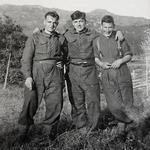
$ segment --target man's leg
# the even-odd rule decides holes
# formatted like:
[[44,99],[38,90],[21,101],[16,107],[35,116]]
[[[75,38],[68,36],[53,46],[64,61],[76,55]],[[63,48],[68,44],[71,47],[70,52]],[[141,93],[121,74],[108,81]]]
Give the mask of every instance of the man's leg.
[[131,83],[120,83],[119,85],[122,97],[125,108],[128,113],[129,110],[129,114],[132,110],[133,108],[134,110],[133,104],[134,100],[133,95],[133,88]]
[[38,100],[36,90],[32,90],[30,91],[25,85],[24,94],[24,102],[21,113],[20,114],[18,121],[19,125],[19,134],[18,139],[19,143],[21,143],[25,141],[28,131],[31,125],[35,123],[34,122],[33,118],[35,114],[38,107]]
[[21,113],[20,114],[19,118],[18,123],[22,125],[28,125],[28,126],[34,123],[34,122],[33,118],[35,114],[38,107],[38,100],[37,93],[35,89],[30,91],[25,85],[24,94],[24,102]]
[[[44,131],[48,133],[44,133],[48,135],[50,134],[54,136],[55,136],[57,128],[57,125],[60,118],[60,114],[62,109],[63,103],[63,98],[62,87],[62,83],[59,83],[52,81],[50,85],[46,88],[45,93],[45,101],[46,109],[45,118],[43,122],[43,124],[45,129],[46,130]],[[55,129],[54,127],[55,125]]]
[[86,92],[85,91],[86,95],[86,101],[87,105],[88,117],[89,125],[88,125],[90,129],[90,131],[96,130],[98,127],[100,119],[100,91],[99,84],[95,84],[93,85],[86,85],[86,90],[85,88]]
[[133,106],[133,100],[134,102],[133,97],[133,88],[131,75],[129,70],[127,66],[125,65],[121,67],[118,71],[118,82],[122,97],[123,102],[125,106],[125,107],[129,108]]
[[102,81],[105,97],[106,97],[107,105],[110,111],[116,118],[117,119],[120,121],[121,121],[125,123],[130,123],[131,121],[131,120],[128,116],[125,109],[125,105],[124,105],[122,97],[121,92],[117,78],[115,74],[117,73],[113,70],[109,70],[104,72],[102,77]]
[[84,91],[77,82],[72,80],[71,83],[72,90],[72,94],[73,98],[71,104],[72,102],[72,111],[71,113],[74,125],[77,126],[75,127],[79,129],[85,127],[86,127],[87,123],[87,116],[85,102],[85,93]]

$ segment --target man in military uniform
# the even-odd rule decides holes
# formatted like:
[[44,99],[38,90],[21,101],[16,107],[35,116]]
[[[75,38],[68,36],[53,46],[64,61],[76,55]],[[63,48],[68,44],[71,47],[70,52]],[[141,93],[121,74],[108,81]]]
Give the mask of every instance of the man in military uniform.
[[25,77],[24,104],[19,119],[19,124],[21,124],[26,132],[34,122],[33,118],[40,103],[43,97],[45,101],[46,107],[46,112],[44,121],[41,123],[46,130],[47,134],[49,134],[53,125],[56,125],[59,119],[62,108],[62,76],[61,71],[59,67],[57,67],[57,62],[62,61],[63,57],[62,53],[64,50],[65,40],[64,36],[58,34],[55,30],[58,24],[59,16],[55,11],[50,11],[45,14],[44,24],[45,28],[39,32],[34,33],[28,40],[25,48],[23,53],[22,62],[22,71]]
[[66,37],[68,44],[68,56],[70,61],[69,68],[69,78],[71,82],[71,86],[72,96],[71,102],[72,106],[72,118],[76,128],[84,132],[91,130],[90,131],[97,129],[99,121],[100,113],[100,92],[96,70],[95,61],[92,43],[98,34],[90,29],[86,28],[86,14],[82,12],[78,11],[75,11],[71,16],[72,21],[74,28],[67,31],[64,35]]
[[132,123],[133,119],[129,117],[128,112],[129,111],[133,109],[133,89],[131,75],[126,63],[130,61],[132,57],[132,52],[126,40],[123,40],[120,44],[120,49],[115,39],[116,31],[114,31],[115,26],[113,17],[111,16],[107,15],[102,18],[101,24],[102,28],[102,33],[99,37],[95,39],[94,44],[95,58],[96,62],[102,69],[102,83],[108,107],[110,111],[115,117],[118,121],[118,129],[124,131],[125,127],[125,125]]

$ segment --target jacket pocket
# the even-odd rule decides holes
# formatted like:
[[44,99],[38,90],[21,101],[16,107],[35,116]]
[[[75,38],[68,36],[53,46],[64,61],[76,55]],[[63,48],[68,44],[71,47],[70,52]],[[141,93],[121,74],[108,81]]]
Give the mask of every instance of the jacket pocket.
[[40,40],[39,43],[36,48],[36,52],[39,53],[48,53],[48,41],[42,40]]
[[75,38],[68,38],[68,43],[72,43],[78,40]]

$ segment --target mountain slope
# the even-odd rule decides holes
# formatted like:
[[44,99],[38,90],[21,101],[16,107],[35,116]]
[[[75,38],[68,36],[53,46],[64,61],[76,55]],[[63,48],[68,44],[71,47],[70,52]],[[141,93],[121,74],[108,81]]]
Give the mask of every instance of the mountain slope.
[[[50,10],[55,10],[59,13],[60,17],[60,24],[59,28],[62,28],[63,25],[65,25],[66,21],[70,19],[70,17],[71,11],[67,11],[59,9],[50,8],[46,8],[41,6],[23,5],[25,6],[7,5],[0,5],[0,14],[4,14],[9,16],[13,18],[16,22],[25,27],[29,29],[29,28],[32,29],[36,27],[37,26],[42,26],[43,22],[43,17],[46,12]],[[139,18],[126,16],[122,16],[116,15],[105,10],[101,9],[98,9],[87,13],[87,15],[89,22],[93,21],[94,22],[99,23],[103,15],[109,14],[113,16],[115,20],[117,25],[123,26],[127,26],[134,25],[138,26],[150,24],[150,19]]]
[[[23,28],[25,33],[28,35],[32,34],[33,31],[35,27],[43,28],[43,22],[44,14],[50,10],[56,10],[60,16],[60,22],[58,28],[59,32],[64,32],[66,28],[70,27],[71,26],[70,15],[72,12],[54,8],[47,8],[40,6],[36,6],[26,5],[22,6],[10,5],[0,5],[0,14],[2,15],[6,15],[10,16],[13,20],[15,20],[17,24],[20,24]],[[87,18],[88,22],[87,23],[90,28],[94,28],[95,30],[99,30],[100,28],[100,20],[104,15],[108,14],[113,16],[116,23],[116,28],[123,31],[129,42],[134,53],[134,54],[138,54],[142,53],[141,47],[141,43],[144,39],[145,34],[144,31],[149,28],[150,28],[150,19],[126,16],[120,16],[107,11],[102,9],[97,9],[87,13]]]

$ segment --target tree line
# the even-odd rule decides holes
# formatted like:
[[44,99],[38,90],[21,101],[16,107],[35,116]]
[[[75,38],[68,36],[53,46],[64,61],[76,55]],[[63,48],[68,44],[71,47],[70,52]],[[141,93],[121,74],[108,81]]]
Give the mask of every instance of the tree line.
[[14,22],[9,16],[8,16],[5,15],[0,18],[0,83],[3,83],[5,78],[8,61],[9,56],[11,56],[10,60],[10,64],[8,78],[7,80],[9,84],[21,84],[23,77],[22,73],[20,71],[21,64],[20,62],[22,55],[23,50],[25,46],[25,43],[27,39],[27,37],[23,32],[23,28],[19,25]]

